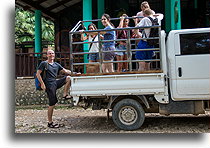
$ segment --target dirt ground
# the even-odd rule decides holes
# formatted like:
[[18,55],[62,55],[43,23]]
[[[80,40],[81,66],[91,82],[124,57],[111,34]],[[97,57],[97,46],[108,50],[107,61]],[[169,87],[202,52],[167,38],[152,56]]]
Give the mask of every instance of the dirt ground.
[[81,108],[70,108],[64,107],[66,108],[59,108],[54,111],[54,117],[53,115],[54,122],[66,125],[57,129],[47,128],[47,108],[43,109],[17,109],[15,112],[15,133],[210,133],[210,111],[206,112],[206,114],[196,116],[192,115],[176,115],[164,116],[156,114],[147,113],[144,123],[138,130],[132,131],[124,131],[117,128],[114,124],[111,117],[111,112],[108,120],[106,111],[102,110],[94,110],[89,109],[85,110]]

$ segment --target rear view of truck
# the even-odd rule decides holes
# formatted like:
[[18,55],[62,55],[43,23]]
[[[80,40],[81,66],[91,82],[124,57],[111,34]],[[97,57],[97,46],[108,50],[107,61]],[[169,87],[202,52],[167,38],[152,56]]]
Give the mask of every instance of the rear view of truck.
[[[128,60],[124,61],[112,61],[113,65],[119,62],[127,62],[129,65],[129,71],[123,72],[103,73],[101,66],[104,62],[101,57],[99,62],[92,63],[84,62],[77,62],[76,58],[84,56],[91,53],[85,52],[74,52],[72,47],[76,44],[87,44],[90,42],[74,42],[73,39],[75,34],[79,34],[78,29],[83,22],[81,21],[70,31],[70,43],[72,71],[79,66],[86,69],[86,73],[79,75],[72,75],[70,93],[73,97],[74,105],[78,105],[88,109],[90,107],[94,110],[108,109],[108,113],[111,112],[113,121],[118,128],[125,130],[134,130],[140,128],[145,119],[145,113],[160,113],[168,115],[174,113],[204,113],[204,106],[209,109],[208,105],[203,105],[209,103],[209,71],[207,71],[209,67],[205,67],[205,80],[202,82],[205,83],[205,95],[197,95],[203,98],[182,97],[178,93],[178,97],[174,92],[178,87],[174,85],[178,80],[175,75],[182,75],[184,79],[185,73],[184,66],[174,64],[177,55],[170,50],[174,50],[173,45],[176,49],[177,42],[179,42],[180,38],[169,37],[170,43],[169,41],[166,48],[165,40],[166,36],[165,32],[160,30],[160,26],[150,26],[159,28],[159,36],[147,39],[154,39],[159,40],[159,47],[151,49],[136,49],[136,44],[140,39],[133,38],[128,35],[128,39],[126,39],[127,46]],[[156,54],[155,54],[154,58],[146,62],[151,62],[151,69],[147,71],[137,71],[137,64],[139,61],[134,59],[135,52],[141,50],[154,50]],[[188,112],[184,111],[180,112],[174,110],[178,110],[182,109],[178,107],[180,102],[182,107],[187,104],[192,109]],[[93,65],[99,65],[99,71],[88,73],[88,69]],[[132,27],[128,28],[121,28],[125,30],[138,29],[144,29],[137,27],[138,28]],[[205,66],[209,64],[208,61],[204,60]],[[100,36],[102,30],[96,30]],[[99,48],[99,55],[104,52]],[[103,40],[98,40],[99,44],[103,43]],[[179,90],[183,90],[188,85],[184,86]],[[119,30],[116,27],[114,31]],[[84,31],[88,33],[92,31]],[[206,41],[209,42],[209,37]],[[172,39],[175,43],[172,44]],[[207,55],[209,57],[209,50]],[[182,71],[180,72],[180,66]],[[208,81],[208,86],[206,82],[206,81]],[[190,100],[193,103],[189,103]]]

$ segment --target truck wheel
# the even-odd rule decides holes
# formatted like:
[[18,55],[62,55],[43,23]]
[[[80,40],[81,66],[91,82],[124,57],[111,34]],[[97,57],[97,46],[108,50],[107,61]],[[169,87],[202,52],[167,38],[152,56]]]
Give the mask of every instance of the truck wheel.
[[123,100],[122,100],[115,105],[112,111],[112,118],[115,125],[121,129],[126,130],[134,130],[140,128],[144,121],[145,117],[145,113],[142,107],[139,102],[136,101],[132,99],[125,99]]

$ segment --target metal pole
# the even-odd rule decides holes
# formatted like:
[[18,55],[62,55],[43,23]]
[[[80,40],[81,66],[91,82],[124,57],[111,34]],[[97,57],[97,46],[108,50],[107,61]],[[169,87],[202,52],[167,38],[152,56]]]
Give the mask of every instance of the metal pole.
[[[101,17],[104,12],[104,4],[105,6],[104,0],[97,0],[97,6],[98,14],[98,18],[102,18]],[[98,22],[98,28],[102,29],[103,27],[102,23],[99,21]]]
[[[42,51],[42,42],[41,44],[42,39],[41,24],[41,11],[39,10],[35,10],[35,53],[41,53]],[[35,55],[38,56],[38,54]]]
[[127,51],[129,63],[129,71],[132,71],[132,58],[131,45],[130,34],[130,30],[128,30],[127,35]]
[[[159,49],[161,49],[161,39],[160,41],[161,37],[161,27],[158,28],[159,40]],[[161,61],[160,59],[160,65],[160,69],[162,69],[162,64],[163,66],[162,60],[163,62],[162,53],[161,55],[161,50],[159,50],[159,56],[160,58],[161,60],[162,59]]]
[[[94,19],[92,20],[84,20],[80,22],[92,22],[101,21],[101,19]],[[140,18],[144,18],[141,16],[137,16],[135,17],[125,17],[125,19],[129,19]],[[115,20],[120,20],[120,18],[110,18],[110,21]]]
[[100,32],[98,32],[98,39],[99,43],[98,41],[99,45],[99,57],[100,69],[100,73],[102,73],[102,67],[103,59],[102,55],[103,57],[102,52],[102,44],[100,36]]
[[172,30],[182,29],[181,28],[181,8],[180,6],[181,0],[165,0],[165,17],[166,31],[167,33]]
[[[83,20],[92,19],[92,0],[83,0]],[[83,47],[84,52],[88,52],[88,46],[89,48],[88,44],[84,44]],[[88,55],[86,55],[88,54],[84,55],[84,63],[88,63]],[[84,23],[84,25],[87,29],[89,23]],[[84,65],[84,73],[86,73],[86,65]]]
[[70,33],[69,36],[70,50],[70,69],[72,73],[73,71],[73,54],[72,56],[73,50],[72,43],[73,39],[72,41],[72,35],[74,35]]

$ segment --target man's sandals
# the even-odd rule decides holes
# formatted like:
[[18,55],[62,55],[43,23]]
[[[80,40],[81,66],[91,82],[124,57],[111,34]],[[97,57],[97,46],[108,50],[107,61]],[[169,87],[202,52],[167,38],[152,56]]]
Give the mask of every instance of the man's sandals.
[[52,121],[50,124],[49,122],[47,126],[50,128],[55,128],[64,127],[64,124],[54,124]]
[[65,100],[72,99],[73,97],[69,95],[67,95],[63,97]]

